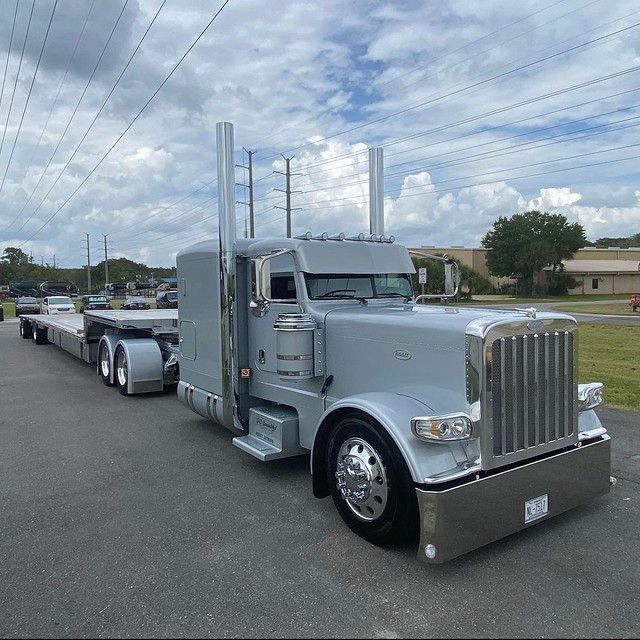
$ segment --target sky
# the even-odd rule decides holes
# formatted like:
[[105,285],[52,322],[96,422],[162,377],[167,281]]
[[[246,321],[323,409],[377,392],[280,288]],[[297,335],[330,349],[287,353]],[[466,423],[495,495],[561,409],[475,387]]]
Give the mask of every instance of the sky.
[[[17,246],[46,263],[68,267],[86,264],[85,234],[89,233],[92,264],[103,258],[105,234],[109,257],[125,257],[156,266],[172,266],[177,250],[217,233],[216,121],[234,122],[237,164],[247,164],[246,148],[254,153],[256,236],[285,235],[284,194],[284,156],[291,157],[293,234],[368,232],[367,148],[380,145],[384,150],[386,232],[407,246],[478,246],[495,219],[531,209],[559,212],[584,226],[589,239],[640,233],[640,8],[634,0],[486,0],[306,1],[229,0],[193,48],[189,48],[222,6],[224,0],[0,0],[0,247]],[[246,170],[236,168],[238,234],[246,234]]]

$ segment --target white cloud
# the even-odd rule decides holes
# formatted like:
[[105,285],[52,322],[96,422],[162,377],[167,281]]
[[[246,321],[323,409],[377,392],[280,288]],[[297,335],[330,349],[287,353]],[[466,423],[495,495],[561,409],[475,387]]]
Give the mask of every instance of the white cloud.
[[[281,152],[295,154],[292,171],[304,173],[294,179],[295,231],[367,231],[367,146],[385,143],[387,230],[408,244],[476,244],[499,215],[511,215],[528,207],[558,210],[585,225],[590,236],[629,234],[639,231],[637,160],[590,167],[580,165],[637,155],[636,150],[604,151],[637,140],[637,128],[617,129],[619,120],[637,115],[633,93],[604,98],[636,86],[632,74],[477,119],[482,114],[637,65],[637,32],[632,30],[469,90],[465,86],[627,26],[636,5],[630,0],[577,7],[562,2],[542,12],[535,0],[508,5],[495,1],[425,3],[421,1],[356,3],[345,0],[323,0],[322,7],[307,1],[274,4],[261,0],[233,1],[140,118],[81,190],[31,241],[29,237],[55,213],[135,115],[212,14],[211,3],[196,0],[168,3],[76,157],[49,195],[44,196],[76,146],[158,7],[157,0],[130,2],[68,132],[31,202],[24,207],[68,121],[121,6],[97,1],[55,109],[52,105],[91,0],[60,4],[7,179],[0,195],[0,246],[22,244],[36,255],[56,254],[63,265],[81,265],[83,233],[110,234],[115,252],[170,265],[178,248],[215,231],[215,188],[209,186],[186,198],[215,176],[215,122],[226,119],[235,122],[239,163],[241,145],[256,150],[256,220],[259,234],[283,234],[283,195],[272,189],[283,186]],[[0,159],[0,176],[4,171],[38,52],[53,0],[36,4],[33,28]],[[13,46],[4,96],[0,103],[0,130],[4,127],[20,49]],[[0,22],[0,61],[5,59],[11,21]],[[566,132],[574,134],[544,146],[523,144]],[[429,104],[394,117],[385,116],[420,102]],[[245,209],[238,207],[239,230],[243,230]],[[22,7],[17,28],[24,29],[26,13]],[[400,143],[392,141],[423,132],[422,136]],[[324,139],[351,127],[351,134]],[[384,118],[372,126],[361,126],[371,119]],[[561,158],[597,153],[568,161]],[[610,130],[592,128],[609,123]]]

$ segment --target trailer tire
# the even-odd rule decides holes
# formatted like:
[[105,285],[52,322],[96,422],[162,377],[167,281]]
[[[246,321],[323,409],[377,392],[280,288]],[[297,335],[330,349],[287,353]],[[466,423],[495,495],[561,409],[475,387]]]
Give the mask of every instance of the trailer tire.
[[36,324],[35,326],[32,326],[32,335],[34,344],[39,345],[44,345],[49,343],[47,333],[47,327],[40,327]]
[[419,527],[418,505],[413,481],[402,455],[393,441],[375,421],[365,414],[355,412],[341,418],[334,427],[327,444],[327,465],[328,482],[335,505],[342,518],[352,531],[372,544],[383,546],[403,543],[416,537]]
[[97,366],[98,372],[104,384],[109,387],[113,386],[111,379],[111,370],[112,364],[108,347],[106,343],[102,342],[99,349]]
[[114,360],[114,379],[119,392],[125,396],[129,395],[128,387],[129,373],[129,365],[126,352],[120,345],[115,351]]
[[31,339],[33,332],[32,326],[30,322],[20,318],[20,336],[24,339]]

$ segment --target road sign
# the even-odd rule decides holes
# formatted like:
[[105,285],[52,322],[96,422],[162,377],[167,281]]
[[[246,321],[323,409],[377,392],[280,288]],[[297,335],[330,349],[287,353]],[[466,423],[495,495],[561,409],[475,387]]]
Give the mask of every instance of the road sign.
[[421,267],[423,268],[419,268],[419,284],[426,284],[427,282],[427,268],[425,267]]

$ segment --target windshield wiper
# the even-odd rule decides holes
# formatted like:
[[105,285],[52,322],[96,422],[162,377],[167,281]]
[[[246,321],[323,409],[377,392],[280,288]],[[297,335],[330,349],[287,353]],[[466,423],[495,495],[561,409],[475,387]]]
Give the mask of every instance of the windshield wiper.
[[[337,290],[330,291],[322,295],[317,297],[316,299],[339,299],[358,300],[361,304],[365,305],[369,304],[368,303],[367,299],[363,297],[355,295],[355,290],[347,289],[341,289]],[[353,290],[353,295],[345,295],[341,292],[349,292]]]
[[411,301],[412,297],[406,294],[405,294],[398,292],[385,292],[387,293],[377,295],[376,297],[378,298],[393,297],[400,297],[404,298],[407,302]]

